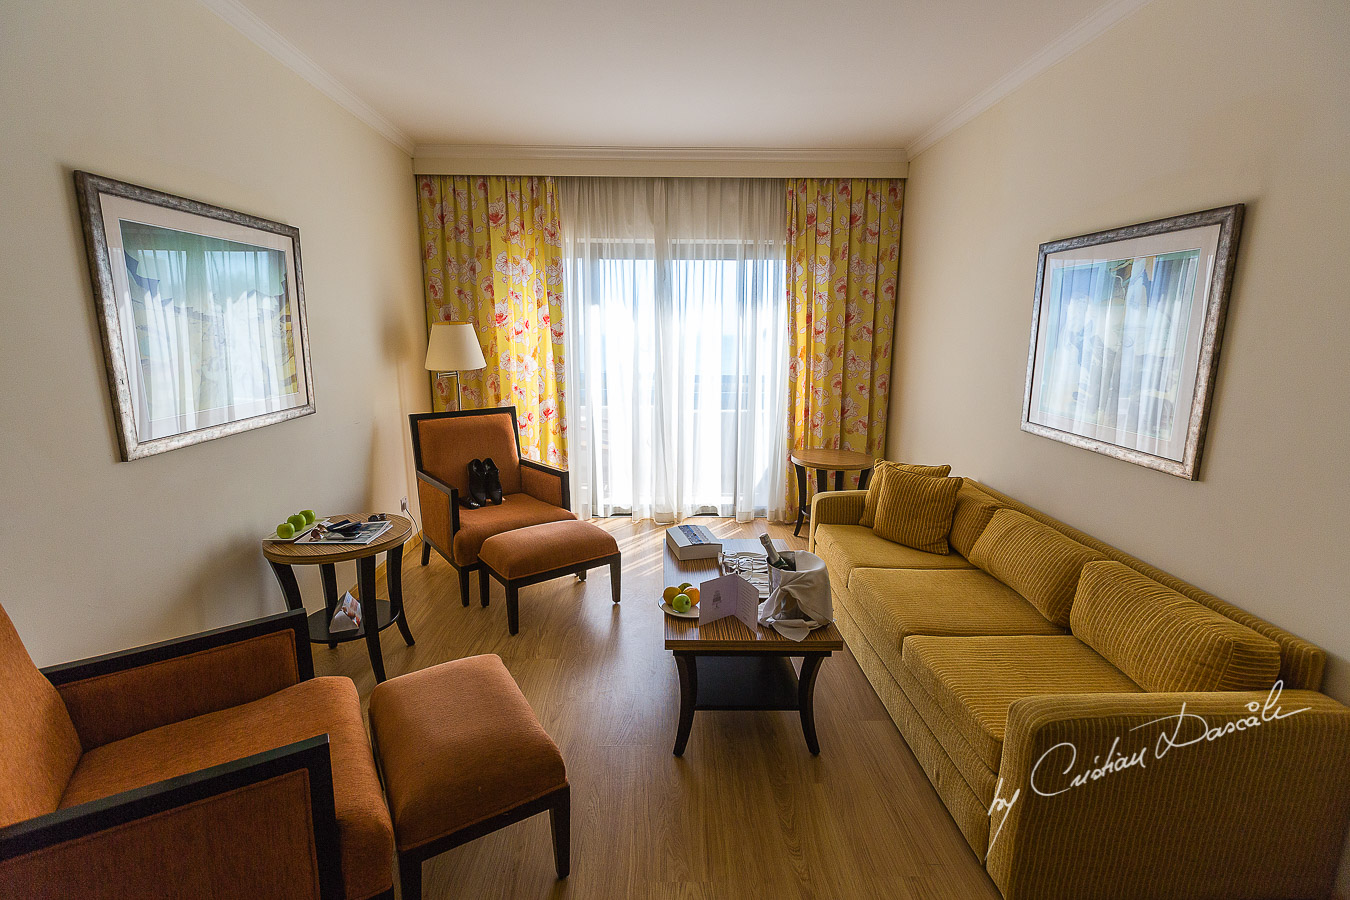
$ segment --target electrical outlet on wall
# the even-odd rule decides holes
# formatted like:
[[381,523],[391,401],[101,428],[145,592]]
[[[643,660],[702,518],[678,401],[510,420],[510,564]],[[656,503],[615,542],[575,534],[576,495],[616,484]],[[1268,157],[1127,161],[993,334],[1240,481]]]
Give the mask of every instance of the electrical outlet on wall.
[[401,497],[400,504],[400,510],[406,512],[410,512],[408,501],[408,497]]

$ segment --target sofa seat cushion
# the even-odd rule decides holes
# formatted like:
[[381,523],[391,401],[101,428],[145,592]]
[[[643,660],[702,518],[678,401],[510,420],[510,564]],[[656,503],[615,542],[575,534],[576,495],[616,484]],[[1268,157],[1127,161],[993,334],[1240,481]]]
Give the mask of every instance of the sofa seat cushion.
[[1106,693],[1140,693],[1142,689],[1088,646],[1071,635],[1037,635],[974,637],[937,637],[916,635],[903,642],[901,661],[989,769],[998,772],[1009,706],[1017,700],[1040,695]]
[[891,647],[899,649],[908,636],[1060,635],[1064,631],[1044,618],[1035,607],[1009,587],[977,569],[955,570],[918,570],[857,568],[851,575],[848,586],[857,606],[872,619]]
[[[346,897],[358,900],[389,890],[392,885],[393,831],[362,717],[359,696],[351,679],[323,676],[297,684],[255,701],[157,728],[92,749],[81,756],[61,801],[61,809],[249,756],[323,734],[329,734],[336,812]],[[245,841],[248,835],[224,836]]]
[[475,510],[463,508],[459,510],[459,530],[454,534],[452,550],[455,563],[461,567],[476,564],[481,546],[489,537],[506,531],[549,522],[575,520],[575,515],[568,510],[544,502],[524,493],[504,494],[502,505],[490,504]]
[[879,568],[933,569],[974,569],[973,565],[957,554],[943,555],[921,551],[884,539],[865,526],[856,525],[822,524],[815,528],[816,552],[836,576],[847,584],[853,570],[860,567]]
[[1280,672],[1280,648],[1274,641],[1178,593],[1119,562],[1105,561],[1086,565],[1071,614],[1072,632],[1146,689],[1159,692],[1246,690],[1270,689]]

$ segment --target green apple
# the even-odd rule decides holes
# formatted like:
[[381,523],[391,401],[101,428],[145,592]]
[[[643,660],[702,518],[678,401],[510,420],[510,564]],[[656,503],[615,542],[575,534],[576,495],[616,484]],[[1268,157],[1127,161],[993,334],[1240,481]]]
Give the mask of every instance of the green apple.
[[297,532],[302,530],[307,527],[308,523],[303,515],[298,513],[287,518],[287,521]]
[[693,586],[692,583],[684,582],[678,586],[678,590],[682,592]]
[[688,612],[692,606],[692,601],[688,594],[681,592],[674,597],[670,604],[675,611],[681,613]]
[[288,539],[294,537],[296,530],[288,521],[277,526],[276,533],[279,538]]
[[312,524],[317,520],[317,516],[313,510],[308,509],[302,510],[299,514],[304,518],[307,526]]

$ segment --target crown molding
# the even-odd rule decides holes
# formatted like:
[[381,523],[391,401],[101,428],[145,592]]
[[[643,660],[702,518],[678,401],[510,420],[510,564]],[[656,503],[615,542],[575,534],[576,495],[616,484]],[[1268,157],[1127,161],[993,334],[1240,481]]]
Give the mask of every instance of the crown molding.
[[702,177],[906,177],[907,157],[903,150],[744,148],[631,148],[607,146],[586,147],[539,145],[418,145],[414,151],[413,168],[419,174],[617,176]]
[[412,155],[414,143],[411,137],[358,97],[292,43],[237,0],[200,0],[201,3],[262,49],[408,154]]
[[908,158],[912,159],[996,104],[1026,83],[1083,47],[1152,1],[1150,0],[1113,0],[1085,19],[985,90],[971,99],[917,137],[906,149]]

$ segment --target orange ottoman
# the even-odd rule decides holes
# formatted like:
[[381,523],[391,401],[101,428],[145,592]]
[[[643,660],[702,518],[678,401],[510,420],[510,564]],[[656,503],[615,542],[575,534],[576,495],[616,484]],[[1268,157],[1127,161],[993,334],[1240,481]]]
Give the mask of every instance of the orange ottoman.
[[544,811],[550,812],[557,875],[564,879],[569,873],[570,793],[562,757],[498,656],[484,655],[444,663],[379,683],[371,695],[368,715],[394,828],[403,900],[418,900],[421,896],[421,865],[423,860]]
[[519,588],[573,573],[584,581],[587,570],[603,565],[610,566],[613,603],[619,603],[621,598],[620,568],[621,556],[615,538],[603,529],[585,521],[571,520],[534,525],[497,534],[485,540],[479,552],[481,606],[489,606],[489,574],[502,583],[506,591],[509,633],[518,634],[518,598]]

